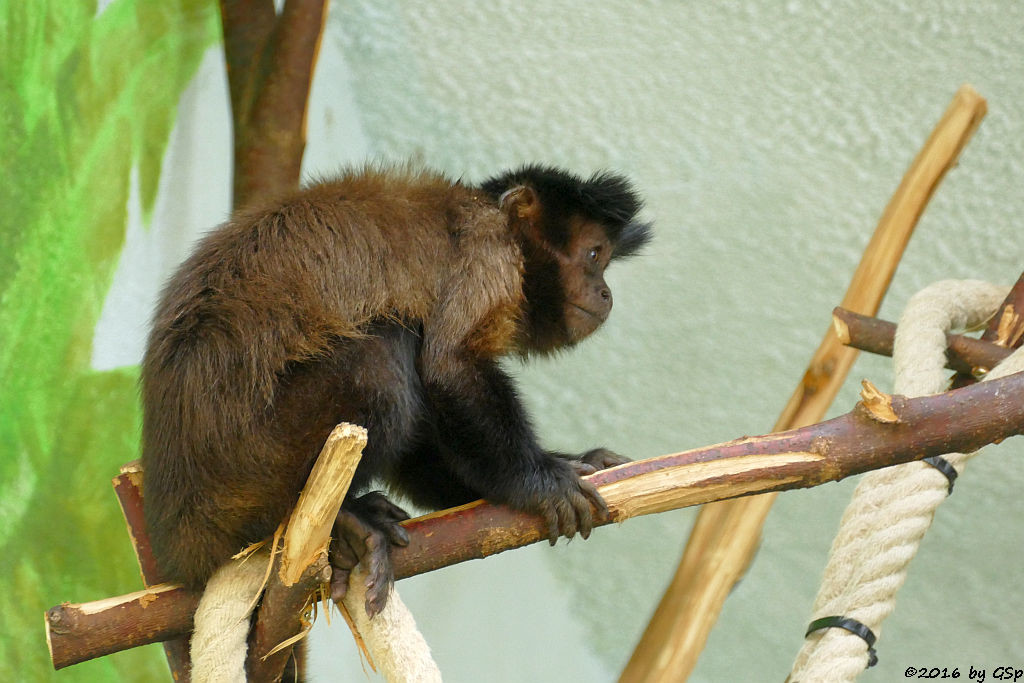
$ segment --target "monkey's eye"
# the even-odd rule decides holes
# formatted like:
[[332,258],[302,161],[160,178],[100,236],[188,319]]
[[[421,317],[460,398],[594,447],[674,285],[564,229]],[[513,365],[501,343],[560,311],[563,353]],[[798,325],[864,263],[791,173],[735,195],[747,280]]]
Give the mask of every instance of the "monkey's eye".
[[590,262],[596,263],[600,256],[601,250],[601,246],[595,246],[588,251],[587,257]]

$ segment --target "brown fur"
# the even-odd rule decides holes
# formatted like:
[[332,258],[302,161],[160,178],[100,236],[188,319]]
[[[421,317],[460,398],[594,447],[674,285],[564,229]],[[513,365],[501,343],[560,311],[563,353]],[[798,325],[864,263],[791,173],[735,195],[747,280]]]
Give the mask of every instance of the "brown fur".
[[[388,480],[425,504],[449,504],[472,494],[535,510],[553,498],[578,495],[579,480],[537,447],[508,380],[493,363],[496,356],[514,351],[548,351],[575,343],[603,322],[612,300],[601,276],[618,235],[633,251],[647,239],[646,226],[625,226],[639,204],[620,178],[604,175],[588,181],[627,209],[609,212],[618,223],[599,223],[582,212],[595,209],[565,199],[566,226],[542,224],[541,196],[526,183],[499,207],[499,191],[519,180],[508,176],[474,188],[425,170],[367,168],[282,197],[263,207],[242,212],[204,238],[167,285],[157,309],[142,368],[143,436],[147,519],[155,553],[171,579],[199,586],[230,554],[272,532],[293,503],[332,425],[344,419],[368,426],[371,438],[351,490],[364,490],[373,480]],[[583,263],[591,242],[607,247],[599,263]],[[551,247],[551,230],[569,231],[568,243]],[[491,462],[475,454],[480,448],[500,451]],[[528,290],[523,284],[539,278],[545,282]]]

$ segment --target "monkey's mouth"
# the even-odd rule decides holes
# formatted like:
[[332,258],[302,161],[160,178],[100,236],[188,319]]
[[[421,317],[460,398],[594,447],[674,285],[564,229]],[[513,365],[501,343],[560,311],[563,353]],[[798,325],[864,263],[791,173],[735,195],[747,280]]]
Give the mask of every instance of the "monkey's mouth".
[[571,302],[567,302],[565,313],[566,324],[569,335],[573,343],[579,341],[588,336],[598,329],[607,318],[607,313],[596,312]]
[[597,323],[600,324],[606,320],[608,314],[594,312],[579,305],[571,302],[568,302],[570,306],[592,318],[596,319]]

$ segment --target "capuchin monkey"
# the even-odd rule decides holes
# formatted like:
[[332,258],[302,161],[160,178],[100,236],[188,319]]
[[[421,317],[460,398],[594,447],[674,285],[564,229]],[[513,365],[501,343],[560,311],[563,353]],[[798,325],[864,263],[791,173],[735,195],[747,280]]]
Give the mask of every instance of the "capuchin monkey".
[[611,261],[635,254],[651,237],[651,225],[635,220],[642,203],[626,178],[602,172],[587,179],[553,168],[532,164],[472,186],[423,169],[367,167],[236,213],[226,224],[208,234],[168,282],[157,307],[142,367],[145,516],[154,554],[167,578],[197,589],[236,552],[271,535],[294,504],[332,427],[342,421],[366,426],[369,440],[336,522],[331,550],[333,598],[343,597],[349,572],[360,561],[369,571],[366,607],[371,616],[382,609],[393,581],[389,547],[409,543],[401,522],[409,516],[372,487],[383,484],[418,506],[437,509],[483,498],[543,517],[552,543],[560,536],[587,535],[609,512],[597,489],[579,476],[627,460],[602,448],[577,457],[541,449],[511,378],[498,365],[502,355],[543,355],[572,346],[594,332],[610,314],[613,296],[602,275]]

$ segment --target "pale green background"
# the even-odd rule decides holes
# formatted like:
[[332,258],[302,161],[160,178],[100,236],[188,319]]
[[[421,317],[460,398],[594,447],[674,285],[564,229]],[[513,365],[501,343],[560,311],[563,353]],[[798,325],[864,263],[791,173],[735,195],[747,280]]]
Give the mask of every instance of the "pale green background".
[[[990,113],[921,220],[882,311],[892,320],[911,293],[937,278],[966,277],[1011,283],[1024,267],[1018,219],[1024,205],[1024,4],[1016,2],[623,2],[362,2],[333,4],[313,92],[305,173],[316,176],[369,156],[416,159],[472,180],[525,160],[563,165],[585,173],[607,167],[629,174],[645,194],[658,237],[647,255],[610,271],[617,309],[603,332],[575,352],[527,367],[512,363],[545,444],[570,451],[601,444],[640,458],[769,430],[805,368],[884,205],[958,86],[969,81],[988,99]],[[49,264],[14,301],[8,287],[0,301],[16,320],[48,320],[70,340],[29,370],[18,362],[46,337],[6,317],[0,340],[20,339],[24,352],[2,345],[5,385],[24,388],[1,408],[3,476],[0,515],[6,526],[0,672],[12,660],[40,673],[41,609],[63,600],[84,600],[136,589],[106,480],[136,445],[131,385],[155,291],[197,235],[225,218],[228,206],[229,131],[222,59],[214,48],[194,67],[214,28],[207,3],[197,3],[139,49],[140,64],[166,65],[132,81],[146,86],[121,109],[120,130],[156,110],[169,125],[138,132],[138,153],[125,152],[114,176],[100,162],[67,167],[42,160],[63,156],[72,139],[52,135],[29,149],[12,127],[29,115],[4,108],[4,146],[22,156],[4,159],[4,181],[19,180],[16,209],[3,225],[0,277]],[[620,671],[677,563],[693,516],[686,510],[600,530],[588,541],[538,546],[399,583],[448,681],[611,681]],[[862,681],[901,681],[906,667],[986,668],[1024,665],[1024,501],[1024,446],[1012,440],[972,462],[924,544],[878,644],[881,661]],[[781,495],[753,568],[730,598],[692,681],[781,681],[798,650],[829,545],[854,482]],[[114,178],[108,218],[77,229],[123,251],[107,291],[113,258],[88,260],[102,310],[80,322],[40,293],[64,283],[62,264],[85,259],[73,240],[64,255],[10,243],[12,231],[65,234],[49,216],[66,210],[68,224],[81,225],[96,214],[82,198],[64,205],[61,193],[38,189],[59,175],[75,187],[101,177]],[[33,71],[0,61],[20,85],[0,91],[0,103],[36,103],[31,84],[62,96],[55,106],[67,126],[98,86],[125,87],[115,62],[88,61],[88,80],[69,79],[77,52],[67,50]],[[364,680],[346,627],[336,618],[313,632],[315,680]],[[74,432],[79,439],[121,438],[118,450],[92,445],[88,471],[66,482],[63,472],[80,463],[56,412],[19,413],[39,395],[96,412]],[[92,365],[89,378],[128,377],[80,392],[40,370],[70,357]],[[861,376],[888,387],[892,375],[885,359],[861,359],[833,412],[851,408]],[[134,678],[124,655],[55,675],[56,680]],[[94,27],[149,4],[118,1],[90,21]],[[77,552],[75,544],[107,531],[117,551]],[[108,36],[92,49],[124,54],[124,39]],[[104,422],[101,400],[115,402],[125,417]],[[171,132],[159,175],[150,161]],[[157,50],[195,34],[194,48]],[[93,145],[101,152],[123,139],[111,133]],[[4,17],[29,12],[0,2]],[[82,330],[98,318],[92,345]],[[54,500],[82,507],[69,516]]]

